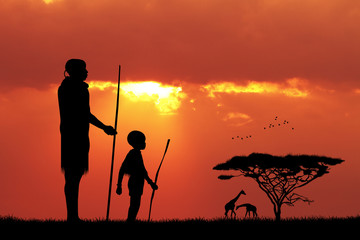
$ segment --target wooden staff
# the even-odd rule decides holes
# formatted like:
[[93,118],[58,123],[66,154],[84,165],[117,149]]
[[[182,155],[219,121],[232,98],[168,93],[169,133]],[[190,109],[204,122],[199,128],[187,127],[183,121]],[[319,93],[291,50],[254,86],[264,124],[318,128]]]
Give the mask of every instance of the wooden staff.
[[[110,178],[109,184],[108,201],[107,206],[106,221],[110,220],[109,219],[110,204],[111,194],[112,183],[113,173],[114,158],[115,152],[116,134],[113,137],[112,157],[111,161]],[[119,65],[118,74],[118,79],[117,98],[116,107],[115,122],[114,127],[115,131],[117,130],[118,114],[119,103],[120,85],[120,79],[121,65]]]
[[[164,154],[161,161],[157,171],[156,174],[155,179],[155,183],[154,181],[155,185],[156,185],[159,173],[161,167],[165,156],[168,149],[169,144],[170,142],[170,138],[169,140],[168,138],[167,143]],[[148,220],[149,221],[150,221],[151,213],[152,204],[155,192],[155,188],[152,192],[150,203],[149,213]]]

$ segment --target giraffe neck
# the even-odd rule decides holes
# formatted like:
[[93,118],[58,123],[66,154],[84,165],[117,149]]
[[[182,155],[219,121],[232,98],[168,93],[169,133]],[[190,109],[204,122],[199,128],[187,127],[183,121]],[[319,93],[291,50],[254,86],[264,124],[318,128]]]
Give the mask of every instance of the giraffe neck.
[[234,201],[237,201],[241,194],[240,192],[234,199]]

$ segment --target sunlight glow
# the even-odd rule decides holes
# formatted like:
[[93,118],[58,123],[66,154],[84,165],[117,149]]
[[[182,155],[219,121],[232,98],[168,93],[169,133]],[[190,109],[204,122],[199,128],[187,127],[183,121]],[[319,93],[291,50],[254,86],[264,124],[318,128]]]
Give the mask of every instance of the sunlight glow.
[[54,3],[57,2],[62,1],[60,0],[41,0],[47,5],[49,5]]
[[203,92],[208,92],[208,96],[211,98],[215,98],[215,93],[227,93],[231,94],[244,93],[270,93],[281,94],[285,95],[289,97],[307,97],[309,93],[305,90],[302,90],[298,87],[303,81],[297,78],[293,78],[286,81],[286,85],[282,84],[275,83],[263,82],[249,81],[247,85],[238,85],[232,82],[224,82],[212,84],[203,85],[201,88]]
[[[151,81],[137,82],[128,81],[128,82],[121,83],[120,87],[122,95],[133,101],[153,102],[155,106],[159,111],[163,115],[168,115],[175,114],[180,107],[182,99],[186,98],[186,94],[182,91],[182,87],[175,86],[163,84],[155,81]],[[114,92],[116,92],[117,84],[112,82],[98,81],[90,81],[89,84],[89,88],[96,88],[103,91],[109,88],[113,89]]]
[[359,94],[360,94],[360,89],[356,89],[355,88],[354,93]]
[[123,92],[123,94],[133,101],[150,101],[154,102],[158,110],[163,114],[174,114],[179,108],[181,104],[181,99],[185,98],[186,96],[181,87],[177,87],[168,85],[164,85],[158,82],[150,81],[146,82],[127,82],[121,85],[121,89]]
[[117,84],[109,81],[91,81],[89,82],[88,83],[90,89],[94,88],[102,91],[103,91],[109,88],[112,88],[115,93],[116,93],[117,89]]

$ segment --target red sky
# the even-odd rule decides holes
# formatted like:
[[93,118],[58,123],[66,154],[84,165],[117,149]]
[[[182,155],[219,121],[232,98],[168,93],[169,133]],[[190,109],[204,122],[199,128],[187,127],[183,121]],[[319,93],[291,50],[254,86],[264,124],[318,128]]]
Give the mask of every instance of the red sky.
[[[134,129],[142,130],[147,135],[147,147],[142,153],[150,176],[154,176],[168,138],[172,140],[159,179],[159,190],[156,194],[152,213],[154,218],[222,217],[224,204],[231,199],[243,188],[247,193],[237,203],[248,202],[257,206],[260,216],[273,217],[271,203],[252,181],[243,177],[221,182],[212,167],[236,155],[263,152],[274,154],[316,154],[342,158],[346,162],[332,168],[329,174],[298,191],[316,202],[310,205],[299,203],[293,207],[284,207],[283,216],[347,216],[359,214],[360,193],[356,186],[360,183],[358,142],[360,117],[359,43],[360,3],[356,1],[325,0],[321,1],[214,1],[181,1],[55,0],[46,2],[39,0],[5,0],[0,3],[1,57],[0,96],[0,178],[2,193],[0,199],[0,214],[29,218],[65,218],[64,180],[60,168],[60,145],[59,118],[56,91],[63,78],[64,63],[70,58],[83,58],[88,64],[92,112],[106,124],[113,124],[116,97],[112,83],[116,81],[118,63],[122,65],[122,93],[120,101],[119,132],[114,175],[117,179],[117,171],[129,148],[125,140],[127,133]],[[90,172],[83,178],[80,188],[80,218],[100,218],[105,216],[112,139],[97,129],[91,128]],[[125,219],[130,198],[125,191],[122,197],[112,197],[111,218]],[[146,185],[139,215],[140,219],[146,219],[150,195],[150,187]],[[275,119],[289,120],[289,127],[274,128],[270,131],[262,129]],[[242,141],[235,138],[252,134],[251,140]],[[151,80],[150,85],[139,84]]]

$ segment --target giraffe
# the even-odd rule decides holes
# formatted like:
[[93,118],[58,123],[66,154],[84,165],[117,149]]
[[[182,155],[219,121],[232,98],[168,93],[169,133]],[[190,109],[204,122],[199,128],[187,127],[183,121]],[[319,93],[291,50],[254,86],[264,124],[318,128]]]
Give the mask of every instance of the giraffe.
[[250,216],[250,212],[254,213],[253,214],[253,217],[257,217],[258,216],[257,213],[257,209],[255,205],[254,207],[254,205],[247,203],[239,205],[236,208],[236,210],[241,207],[245,207],[246,208],[245,219],[246,217],[249,213],[249,218]]
[[229,217],[227,215],[230,210],[231,212],[231,218],[233,215],[234,214],[236,218],[236,214],[234,210],[235,208],[235,204],[238,199],[239,198],[241,194],[246,195],[246,194],[242,189],[241,191],[235,198],[228,202],[225,206],[225,217]]

